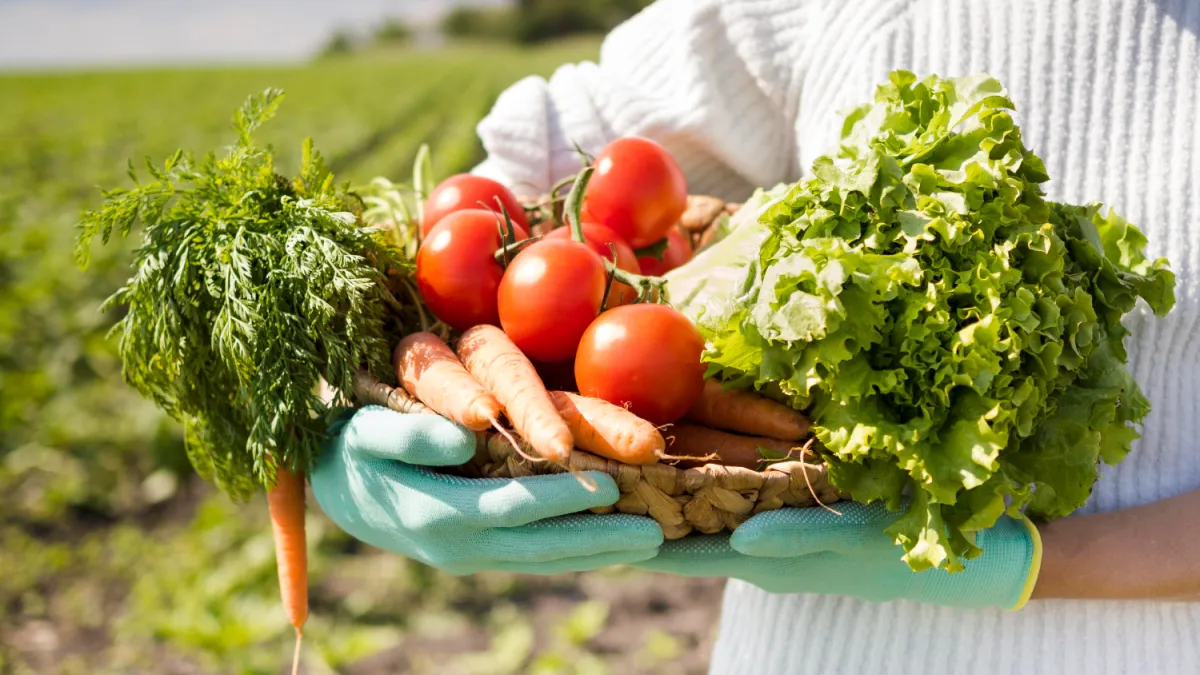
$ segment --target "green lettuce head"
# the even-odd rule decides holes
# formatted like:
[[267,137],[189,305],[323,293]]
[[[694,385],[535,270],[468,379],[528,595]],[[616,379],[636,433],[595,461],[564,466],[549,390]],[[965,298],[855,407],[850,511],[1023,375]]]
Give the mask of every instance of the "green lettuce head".
[[[1139,229],[1098,205],[1076,206],[1047,202],[1040,186],[1049,179],[1041,160],[1025,147],[1000,83],[984,76],[946,79],[896,72],[877,91],[874,101],[847,114],[838,153],[815,160],[812,179],[796,184],[761,210],[756,252],[725,257],[738,258],[737,279],[714,293],[690,293],[681,300],[706,333],[709,375],[760,391],[810,413],[834,483],[860,502],[881,501],[904,512],[889,530],[913,569],[962,569],[962,560],[979,554],[973,536],[1007,511],[1047,518],[1068,514],[1087,501],[1101,461],[1114,464],[1126,455],[1150,406],[1127,370],[1121,320],[1141,297],[1161,317],[1174,305],[1174,278],[1163,260],[1147,261]],[[680,277],[717,276],[698,259]],[[708,255],[717,262],[736,242],[718,244]]]

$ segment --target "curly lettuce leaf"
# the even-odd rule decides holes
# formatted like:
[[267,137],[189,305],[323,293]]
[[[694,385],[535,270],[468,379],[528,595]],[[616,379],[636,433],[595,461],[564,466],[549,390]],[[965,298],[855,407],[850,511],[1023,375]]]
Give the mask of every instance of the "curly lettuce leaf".
[[[1150,406],[1125,367],[1122,319],[1141,297],[1160,316],[1173,306],[1174,278],[1163,261],[1145,257],[1146,239],[1136,227],[1096,205],[1074,206],[1045,201],[1041,186],[1048,178],[1042,161],[1025,147],[1000,83],[988,77],[918,79],[900,71],[877,91],[875,102],[849,112],[838,153],[814,161],[812,178],[790,187],[762,210],[757,256],[738,248],[737,281],[688,297],[706,338],[707,373],[738,386],[752,387],[811,414],[835,483],[861,502],[881,501],[904,512],[889,529],[913,569],[962,569],[962,559],[978,555],[973,532],[990,527],[1005,510],[1049,518],[1069,513],[1087,501],[1101,462],[1115,463],[1125,457]],[[690,274],[717,275],[712,266]]]

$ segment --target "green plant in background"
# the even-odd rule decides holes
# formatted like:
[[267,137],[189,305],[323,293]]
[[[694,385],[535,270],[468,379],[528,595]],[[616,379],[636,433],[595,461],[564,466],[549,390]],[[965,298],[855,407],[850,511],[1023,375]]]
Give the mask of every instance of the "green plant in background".
[[650,0],[578,0],[571,2],[556,0],[520,0],[512,5],[492,7],[459,6],[447,13],[441,22],[441,31],[450,37],[515,42],[523,44],[536,44],[570,35],[588,34],[603,35],[650,4]]
[[401,45],[410,41],[413,36],[413,29],[407,24],[399,19],[394,18],[386,21],[373,32],[373,41],[377,44],[390,46]]

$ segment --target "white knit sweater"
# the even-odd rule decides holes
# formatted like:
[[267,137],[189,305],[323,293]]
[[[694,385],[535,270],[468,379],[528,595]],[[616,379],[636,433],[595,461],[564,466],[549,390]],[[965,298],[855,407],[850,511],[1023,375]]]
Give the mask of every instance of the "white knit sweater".
[[[640,134],[661,140],[681,161],[692,191],[743,199],[753,187],[798,179],[817,156],[833,149],[844,108],[871,98],[875,86],[895,67],[947,76],[987,71],[1007,86],[1028,145],[1043,158],[1052,180],[1046,187],[1050,198],[1072,202],[1103,201],[1140,226],[1149,238],[1149,254],[1168,256],[1178,279],[1177,306],[1168,318],[1158,321],[1143,308],[1128,319],[1131,367],[1154,407],[1141,439],[1124,464],[1105,470],[1086,511],[1126,508],[1200,488],[1200,147],[1200,0],[758,0],[662,0],[609,35],[598,63],[564,66],[549,80],[526,78],[504,94],[478,129],[490,157],[477,169],[522,190],[540,191],[579,166],[572,142],[594,152],[615,135]],[[729,583],[712,667],[713,673],[971,673],[1163,673],[1200,674],[1200,603],[1033,601],[1022,612],[958,611],[908,603],[873,604],[827,595],[770,596],[743,582]]]

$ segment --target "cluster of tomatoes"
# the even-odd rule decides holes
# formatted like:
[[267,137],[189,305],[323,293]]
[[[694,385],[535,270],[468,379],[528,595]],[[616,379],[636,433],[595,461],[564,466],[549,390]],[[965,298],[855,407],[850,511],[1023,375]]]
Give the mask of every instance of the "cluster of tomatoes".
[[656,277],[688,261],[693,251],[678,225],[687,203],[687,183],[675,159],[659,144],[640,137],[624,137],[609,143],[596,157],[582,197],[577,234],[561,225],[509,257],[497,254],[505,244],[504,231],[519,242],[530,238],[529,222],[521,204],[505,186],[484,177],[464,174],[446,179],[428,197],[421,224],[422,241],[416,260],[416,282],[426,304],[438,319],[459,332],[478,324],[498,325],[539,369],[547,384],[622,405],[655,424],[667,424],[684,415],[703,388],[702,337],[687,317],[665,304],[649,303],[639,289],[615,279],[609,265],[627,274]]

